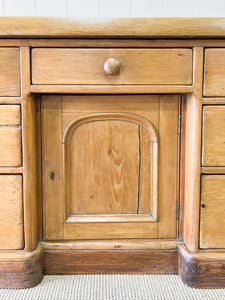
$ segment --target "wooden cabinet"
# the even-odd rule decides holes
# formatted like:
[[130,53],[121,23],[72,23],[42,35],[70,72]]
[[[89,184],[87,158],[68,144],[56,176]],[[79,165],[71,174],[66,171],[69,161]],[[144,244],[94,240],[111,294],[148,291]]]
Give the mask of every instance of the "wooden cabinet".
[[92,96],[42,96],[42,138],[43,168],[44,238],[52,240],[57,239],[101,239],[124,238],[175,238],[177,234],[176,205],[178,198],[177,190],[178,184],[178,120],[179,96],[138,95],[110,96]]
[[0,188],[0,287],[32,287],[42,280],[43,274],[124,273],[179,274],[184,282],[193,287],[225,287],[225,227],[224,223],[225,209],[224,189],[225,179],[225,72],[225,36],[224,19],[202,18],[186,19],[128,18],[80,21],[60,18],[2,18],[0,29]]

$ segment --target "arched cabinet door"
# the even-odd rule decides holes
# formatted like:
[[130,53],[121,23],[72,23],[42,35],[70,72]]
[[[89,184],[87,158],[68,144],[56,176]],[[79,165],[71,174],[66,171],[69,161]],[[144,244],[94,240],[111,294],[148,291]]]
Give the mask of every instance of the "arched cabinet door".
[[176,210],[178,175],[178,108],[179,96],[142,95],[110,96],[98,96],[42,96],[42,138],[44,229],[44,239],[106,239],[129,238],[176,238]]

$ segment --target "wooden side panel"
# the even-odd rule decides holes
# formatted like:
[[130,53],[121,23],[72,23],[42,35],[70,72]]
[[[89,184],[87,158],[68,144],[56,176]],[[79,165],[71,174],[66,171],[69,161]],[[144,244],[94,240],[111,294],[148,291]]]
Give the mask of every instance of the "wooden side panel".
[[1,230],[0,239],[0,249],[21,249],[24,247],[23,228],[23,214],[22,191],[22,175],[0,175],[0,226]]
[[[32,50],[32,83],[35,84],[88,84],[175,84],[184,84],[188,85],[192,84],[192,49],[89,49],[83,49],[37,48]],[[120,74],[114,76],[107,76],[104,72],[104,63],[109,58],[114,58],[121,62]]]
[[[42,126],[43,146],[42,150],[43,154],[42,160],[43,168],[43,194],[44,232],[44,239],[59,239],[63,238],[63,220],[64,216],[63,211],[62,186],[62,141],[61,118],[61,96],[43,96],[42,101]],[[54,174],[54,180],[50,177],[52,171]]]
[[201,207],[200,230],[200,248],[225,248],[225,235],[224,237],[225,229],[225,175],[203,175],[201,185]]
[[205,52],[205,61],[204,92],[203,91],[204,96],[225,96],[225,76],[224,72],[225,66],[225,50],[224,48],[212,49],[206,49]]
[[0,96],[20,96],[20,52],[19,48],[0,48],[0,71],[1,69],[0,76]]
[[139,193],[139,125],[121,121],[112,121],[106,120],[104,121],[97,121],[83,124],[76,129],[73,134],[71,144],[70,158],[71,178],[71,214],[108,214],[137,213]]
[[159,180],[159,215],[160,217],[158,237],[161,238],[175,238],[177,235],[176,204],[178,197],[177,193],[178,181],[177,167],[178,161],[178,119],[179,97],[176,95],[172,96],[160,96],[160,103],[159,136]]
[[225,166],[225,142],[224,144],[225,138],[225,106],[205,106],[203,110],[203,139],[202,166]]

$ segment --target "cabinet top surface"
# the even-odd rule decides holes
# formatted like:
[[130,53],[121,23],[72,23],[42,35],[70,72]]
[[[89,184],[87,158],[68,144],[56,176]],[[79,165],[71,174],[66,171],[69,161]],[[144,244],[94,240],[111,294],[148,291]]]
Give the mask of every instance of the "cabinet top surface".
[[97,38],[108,37],[126,37],[130,38],[134,37],[149,38],[215,38],[225,38],[225,18],[107,18],[85,19],[42,17],[0,17],[0,37],[4,38],[8,38],[49,37],[65,38],[86,37],[93,37]]

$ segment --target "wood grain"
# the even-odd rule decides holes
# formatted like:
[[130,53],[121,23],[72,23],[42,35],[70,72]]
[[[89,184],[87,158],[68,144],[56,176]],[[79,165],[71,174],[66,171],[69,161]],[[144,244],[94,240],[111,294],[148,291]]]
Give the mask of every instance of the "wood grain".
[[185,284],[191,287],[196,288],[225,288],[225,283],[224,279],[225,277],[225,258],[224,253],[201,253],[203,252],[195,253],[191,253],[187,250],[185,246],[181,246],[178,257],[178,272],[180,277]]
[[219,49],[221,48],[215,49],[206,49],[205,52],[205,60],[204,81],[204,96],[225,96],[225,77],[224,73],[225,63],[225,49]]
[[225,233],[225,220],[224,216],[225,210],[225,175],[203,175],[201,182],[201,205],[200,228],[200,248],[224,248],[225,246],[224,231]]
[[[99,49],[80,49],[46,48],[34,48],[32,51],[32,84],[62,85],[105,84],[116,84],[120,85],[131,84],[140,85],[138,84],[179,85],[192,85],[192,49]],[[114,58],[121,62],[120,74],[116,76],[107,76],[104,72],[104,62],[110,58]]]
[[200,196],[200,183],[201,161],[201,151],[202,117],[202,88],[203,56],[203,47],[194,47],[194,93],[186,95],[186,126],[185,159],[185,186],[184,191],[185,195],[184,206],[184,243],[190,251],[198,251],[199,247],[199,218]]
[[[61,144],[62,140],[61,119],[61,96],[42,96],[42,135],[43,139],[42,146],[42,151],[43,187],[43,203],[44,233],[44,239],[59,239],[63,238],[63,220],[64,216],[63,211],[62,186],[62,149]],[[50,172],[54,172],[55,176],[55,180],[51,180]]]
[[45,250],[45,273],[50,274],[117,274],[115,273],[124,274],[177,274],[177,251],[167,250],[163,251],[157,250],[113,250],[72,250],[63,251]]
[[21,115],[20,106],[18,105],[0,105],[0,125],[8,125],[13,126],[20,125],[21,123]]
[[0,175],[0,225],[1,229],[0,240],[0,249],[21,249],[24,247],[23,228],[24,224],[23,217],[23,211],[22,188],[22,175]]
[[21,57],[21,78],[22,108],[22,131],[23,135],[22,142],[23,166],[23,190],[24,212],[24,224],[25,248],[27,251],[31,251],[35,249],[37,245],[38,241],[38,215],[37,192],[37,142],[36,119],[36,109],[35,96],[30,93],[30,47],[20,47]]
[[43,277],[44,269],[43,252],[41,246],[38,246],[35,251],[29,252],[10,252],[0,253],[0,288],[30,288],[35,286],[40,283]]
[[94,37],[98,38],[109,37],[150,37],[179,38],[184,37],[188,38],[218,37],[220,38],[225,36],[224,22],[224,18],[196,18],[192,17],[186,18],[134,18],[107,18],[103,19],[95,18],[86,18],[85,20],[80,18],[61,18],[39,17],[4,17],[2,20],[2,26],[0,32],[0,36],[5,38],[10,37],[18,38],[19,37],[55,37],[60,38],[65,37],[69,38],[74,37]]
[[0,76],[0,96],[20,96],[20,53],[19,48],[1,48],[0,51],[0,71],[1,69]]
[[202,162],[203,166],[213,167],[217,166],[218,167],[225,167],[225,142],[224,144],[225,136],[225,106],[217,106],[205,106],[203,109],[203,139]]
[[159,149],[159,172],[160,176],[159,183],[159,215],[160,220],[158,230],[158,238],[175,238],[177,235],[176,206],[176,202],[178,199],[177,191],[178,183],[178,176],[177,172],[178,168],[178,117],[179,97],[176,95],[171,96],[165,95],[160,96],[159,119],[159,142],[160,140]]

